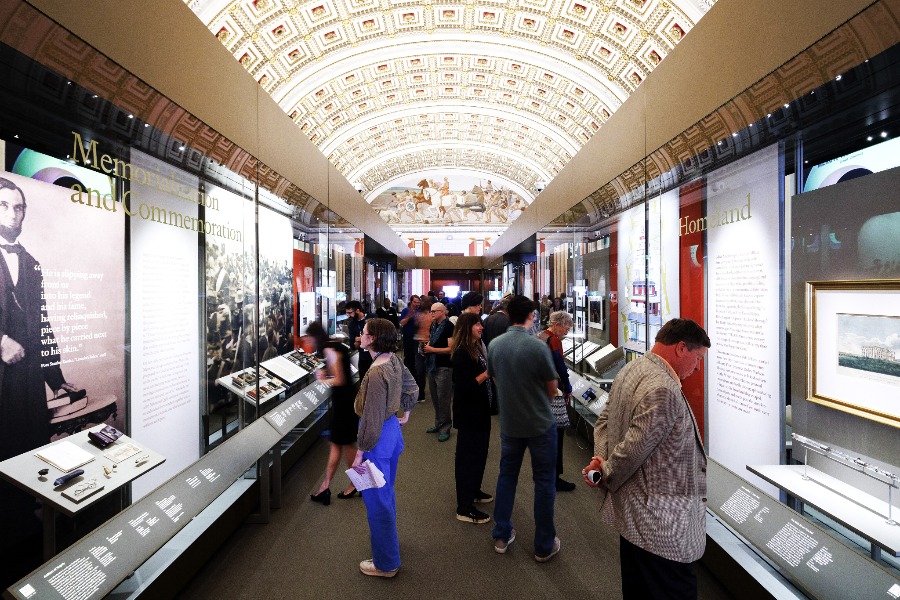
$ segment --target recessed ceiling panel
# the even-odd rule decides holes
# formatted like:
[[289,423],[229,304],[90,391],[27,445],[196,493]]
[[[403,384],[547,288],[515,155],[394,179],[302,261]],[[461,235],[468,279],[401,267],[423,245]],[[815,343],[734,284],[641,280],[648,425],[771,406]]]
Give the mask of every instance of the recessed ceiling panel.
[[[508,224],[563,167],[694,26],[715,0],[468,0],[461,2],[346,0],[185,0],[198,17],[344,175],[355,185],[389,223],[396,226],[405,218],[423,225],[445,226],[455,220],[473,225],[491,218],[491,226]],[[458,198],[453,205],[430,204],[440,192],[445,175]],[[429,205],[417,199],[421,211],[408,211],[398,198],[427,194]],[[502,195],[505,209],[493,196]],[[484,191],[489,179],[494,191]]]

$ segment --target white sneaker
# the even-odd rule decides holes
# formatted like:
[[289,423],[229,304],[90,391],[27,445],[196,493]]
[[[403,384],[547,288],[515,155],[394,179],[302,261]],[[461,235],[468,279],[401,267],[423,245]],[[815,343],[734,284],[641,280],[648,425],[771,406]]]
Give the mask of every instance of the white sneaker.
[[390,578],[395,576],[399,570],[399,568],[389,571],[380,571],[374,564],[373,559],[368,559],[361,561],[359,567],[361,572],[366,575],[373,576]]
[[495,551],[499,554],[504,554],[512,543],[515,541],[516,533],[515,528],[511,529],[510,537],[505,541],[499,538],[495,538],[494,543],[494,547]]
[[549,554],[545,556],[541,556],[535,555],[534,557],[537,562],[546,562],[552,559],[555,555],[559,553],[561,545],[559,537],[555,537],[554,542],[553,548]]

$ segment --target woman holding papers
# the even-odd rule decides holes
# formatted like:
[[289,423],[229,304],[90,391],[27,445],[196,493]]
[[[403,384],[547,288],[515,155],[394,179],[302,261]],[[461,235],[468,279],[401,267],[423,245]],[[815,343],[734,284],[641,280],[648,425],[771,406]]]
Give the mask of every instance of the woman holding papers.
[[[370,576],[393,577],[400,568],[399,542],[396,525],[396,507],[394,489],[398,463],[404,444],[400,426],[405,423],[418,398],[418,388],[412,375],[394,352],[397,338],[396,330],[392,323],[384,319],[373,318],[367,320],[362,333],[360,347],[369,352],[373,359],[372,365],[360,384],[354,407],[360,418],[356,456],[352,466],[359,469],[364,460],[370,460],[383,474],[386,482],[383,487],[366,489],[361,492],[367,511],[373,557],[360,563],[360,571]],[[395,414],[402,409],[403,417],[399,420]]]

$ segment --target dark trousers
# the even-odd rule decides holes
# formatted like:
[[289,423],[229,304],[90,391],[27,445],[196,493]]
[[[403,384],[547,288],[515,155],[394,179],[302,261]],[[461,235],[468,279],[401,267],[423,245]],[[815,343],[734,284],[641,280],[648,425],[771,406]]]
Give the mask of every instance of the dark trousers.
[[415,363],[416,369],[413,374],[420,391],[419,396],[419,400],[425,399],[426,369],[426,357],[423,355],[418,353],[418,344],[415,354]]
[[418,342],[411,337],[404,337],[403,342],[404,364],[413,376],[419,388],[419,400],[425,399],[425,382],[424,377],[420,377],[416,359],[418,352]]
[[623,600],[697,600],[697,580],[695,563],[684,563],[663,558],[636,546],[620,536],[620,558]]
[[563,472],[563,446],[566,428],[562,427],[557,427],[557,448],[556,471],[556,477],[558,480]]
[[460,428],[457,432],[457,441],[455,459],[455,471],[457,506],[457,511],[463,511],[473,506],[476,494],[480,490],[487,460],[490,438],[490,431],[472,431]]

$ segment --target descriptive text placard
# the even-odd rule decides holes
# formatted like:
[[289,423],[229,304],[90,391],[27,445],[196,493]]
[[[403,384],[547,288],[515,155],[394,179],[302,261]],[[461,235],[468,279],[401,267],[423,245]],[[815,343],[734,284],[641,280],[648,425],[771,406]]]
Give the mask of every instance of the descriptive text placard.
[[736,531],[760,552],[777,565],[794,584],[812,598],[896,598],[900,597],[900,580],[868,557],[846,546],[803,516],[776,500],[713,460],[708,461],[708,508],[723,522]]

